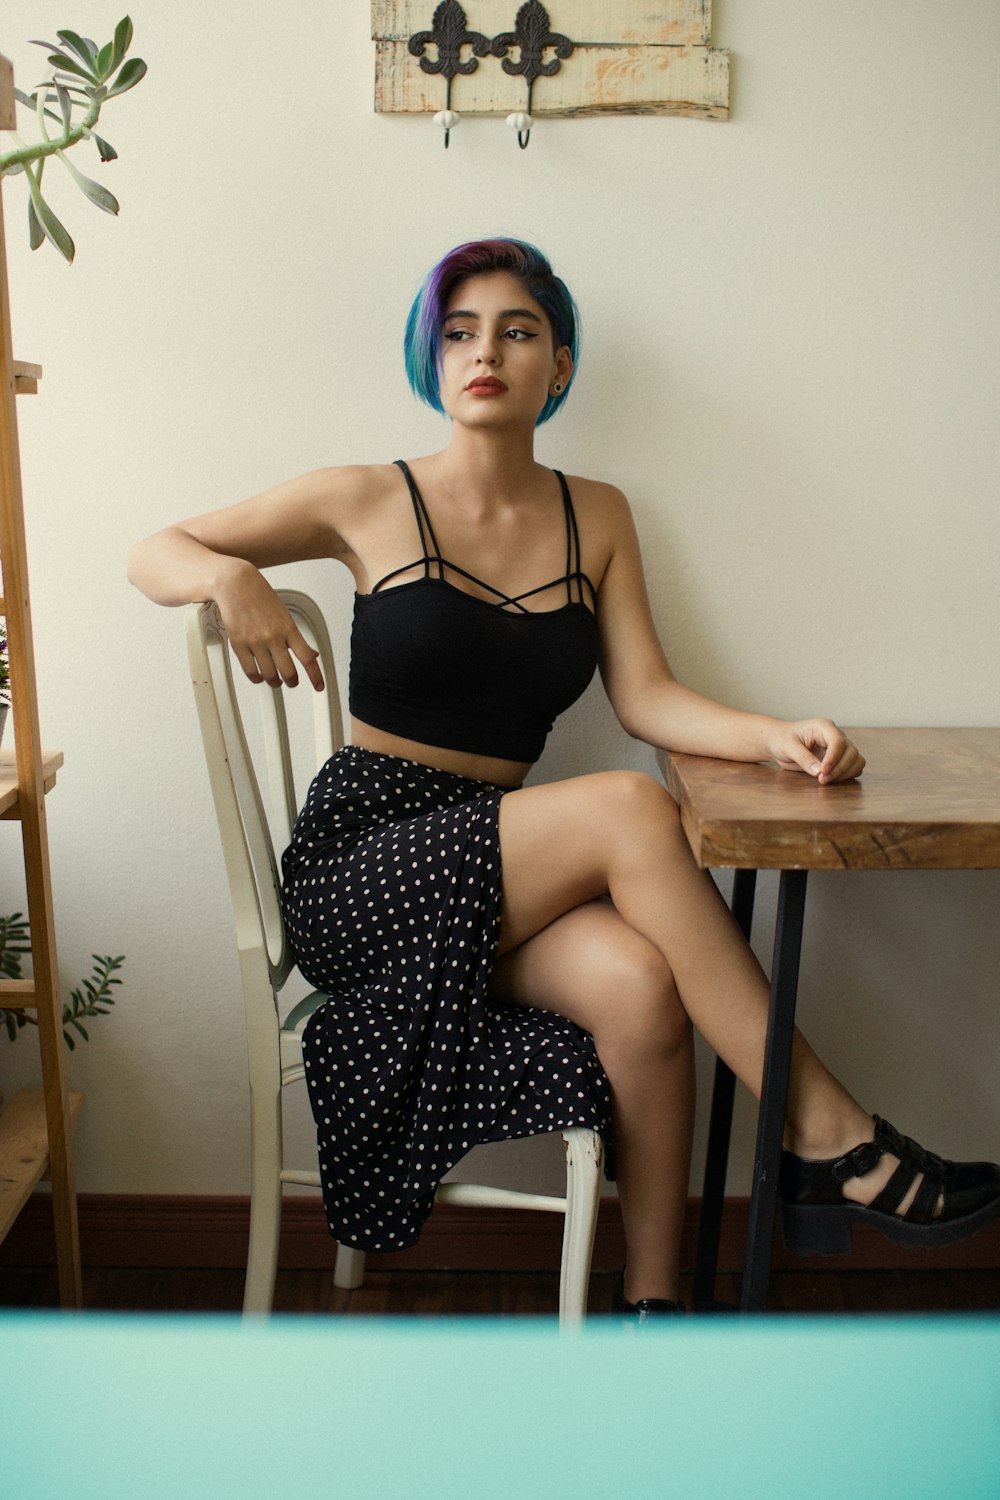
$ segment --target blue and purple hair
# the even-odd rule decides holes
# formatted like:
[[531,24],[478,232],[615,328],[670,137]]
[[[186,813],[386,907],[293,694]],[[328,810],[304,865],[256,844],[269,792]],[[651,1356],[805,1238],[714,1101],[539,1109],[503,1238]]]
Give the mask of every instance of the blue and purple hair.
[[[547,258],[533,245],[513,238],[496,238],[463,243],[444,256],[426,276],[409,311],[404,338],[407,377],[414,394],[435,410],[443,413],[439,384],[442,328],[447,301],[456,287],[471,276],[503,271],[515,277],[546,313],[552,326],[555,348],[569,347],[575,367],[578,353],[578,311],[565,282],[555,275]],[[565,400],[573,375],[559,395],[550,394],[538,417],[536,426],[548,420]]]

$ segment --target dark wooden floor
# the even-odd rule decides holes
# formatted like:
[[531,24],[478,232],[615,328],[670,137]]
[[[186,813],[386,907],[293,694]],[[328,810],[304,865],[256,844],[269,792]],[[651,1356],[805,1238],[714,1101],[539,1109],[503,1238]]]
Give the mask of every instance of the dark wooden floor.
[[[282,1271],[278,1278],[274,1311],[289,1314],[330,1313],[355,1316],[552,1315],[557,1307],[558,1277],[553,1273],[391,1271],[369,1272],[363,1288],[351,1293],[336,1290],[329,1271]],[[1000,1269],[996,1270],[837,1272],[775,1272],[771,1282],[770,1310],[791,1313],[837,1313],[1000,1312]],[[84,1296],[87,1309],[99,1311],[216,1313],[239,1311],[243,1289],[242,1270],[168,1270],[87,1268],[84,1272]],[[45,1308],[59,1305],[54,1269],[0,1269],[0,1308]],[[590,1309],[594,1315],[610,1310],[614,1276],[595,1272],[591,1282]],[[736,1274],[719,1276],[718,1297],[723,1301],[738,1304],[740,1278]],[[681,1288],[690,1301],[690,1281]]]

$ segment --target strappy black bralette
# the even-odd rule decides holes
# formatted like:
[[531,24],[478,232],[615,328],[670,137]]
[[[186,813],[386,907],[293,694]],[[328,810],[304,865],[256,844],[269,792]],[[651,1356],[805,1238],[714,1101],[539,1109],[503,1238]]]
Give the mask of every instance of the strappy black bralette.
[[[409,488],[421,543],[422,558],[389,572],[367,593],[355,597],[349,689],[350,712],[365,723],[419,743],[521,762],[537,760],[554,719],[581,695],[593,676],[599,654],[595,588],[582,569],[578,526],[568,484],[558,470],[567,528],[567,568],[563,576],[512,597],[446,559],[441,553],[425,503],[405,462],[397,460]],[[537,611],[528,610],[522,601],[566,583],[566,602],[557,609]],[[446,571],[459,575],[495,597],[488,599],[465,591],[446,577]],[[423,575],[386,589],[389,581],[423,564]],[[585,584],[594,608],[585,602]]]

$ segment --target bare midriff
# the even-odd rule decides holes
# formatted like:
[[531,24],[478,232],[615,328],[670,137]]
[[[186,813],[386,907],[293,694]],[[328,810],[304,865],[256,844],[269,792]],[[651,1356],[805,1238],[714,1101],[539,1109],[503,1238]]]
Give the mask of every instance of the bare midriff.
[[394,735],[369,725],[353,717],[351,721],[351,738],[354,745],[380,753],[417,762],[442,771],[511,788],[520,786],[531,767],[531,763],[520,763],[500,758],[478,755],[425,744]]

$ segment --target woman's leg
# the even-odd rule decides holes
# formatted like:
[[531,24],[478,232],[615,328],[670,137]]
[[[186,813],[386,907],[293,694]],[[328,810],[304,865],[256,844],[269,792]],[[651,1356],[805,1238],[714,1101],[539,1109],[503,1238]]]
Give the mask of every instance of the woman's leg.
[[[768,981],[709,876],[695,866],[673,801],[662,785],[641,773],[601,773],[510,793],[500,803],[500,836],[504,881],[504,909],[499,952],[515,948],[574,906],[607,893],[625,922],[654,946],[669,967],[686,1012],[713,1049],[758,1098],[760,1093],[769,997]],[[799,1154],[817,1157],[845,1152],[870,1133],[872,1122],[797,1033],[794,1049],[788,1109],[788,1147]]]
[[564,1014],[591,1033],[609,1081],[612,1098],[616,1180],[628,1248],[626,1296],[676,1299],[680,1241],[687,1201],[694,1105],[693,1039],[690,1021],[680,1002],[670,969],[655,946],[627,925],[609,901],[590,901],[566,913],[500,959],[494,972],[493,988],[502,999]]
[[[769,999],[769,983],[710,878],[694,864],[673,800],[659,783],[640,773],[611,772],[510,792],[501,801],[499,827],[504,880],[504,909],[499,953],[507,955],[576,907],[608,893],[623,922],[656,950],[669,970],[686,1013],[711,1046],[758,1099],[760,1094]],[[837,1157],[873,1135],[873,1122],[796,1031],[793,1047],[785,1144],[798,1155],[821,1159]],[[845,1196],[869,1203],[892,1174],[896,1160],[886,1155],[870,1173],[844,1183]],[[656,1296],[658,1291],[632,1285],[634,1296]],[[916,1180],[899,1209],[903,1213],[920,1185]]]

